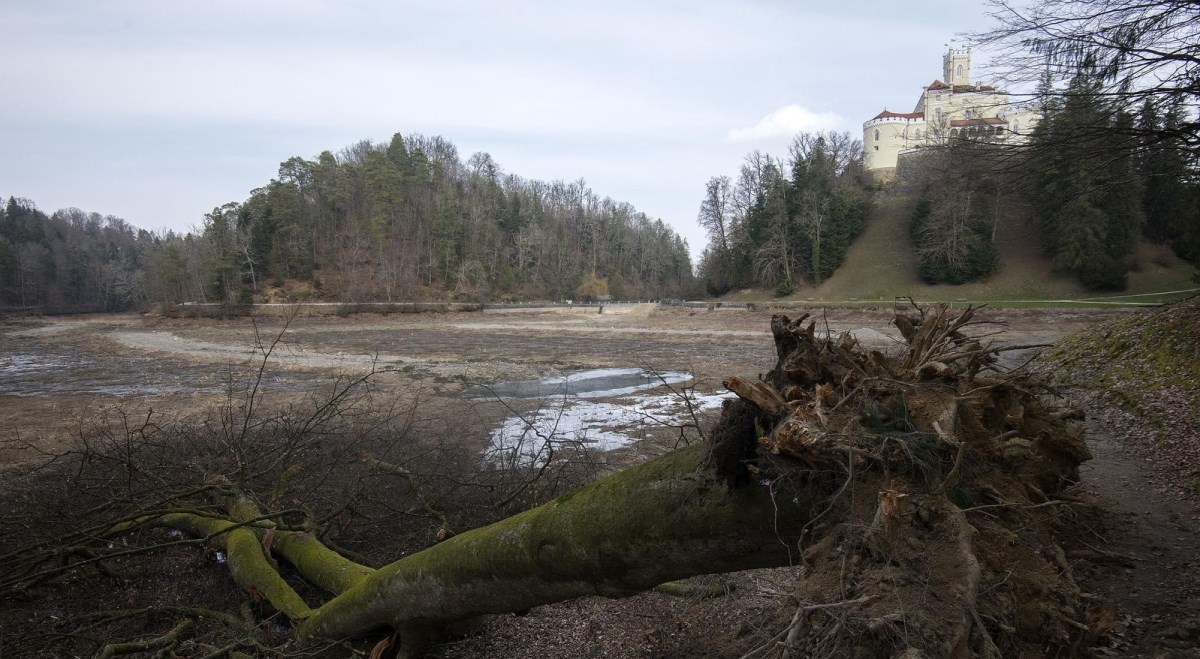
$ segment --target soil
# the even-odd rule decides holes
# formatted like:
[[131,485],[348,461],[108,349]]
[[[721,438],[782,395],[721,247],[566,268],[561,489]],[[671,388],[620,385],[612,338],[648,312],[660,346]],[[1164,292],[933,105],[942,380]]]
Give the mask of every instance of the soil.
[[[379,386],[388,392],[421,388],[442,410],[462,405],[459,395],[469,384],[535,378],[581,368],[638,366],[692,371],[698,391],[715,392],[729,375],[753,377],[772,366],[768,310],[699,310],[612,306],[599,315],[594,310],[565,312],[461,313],[294,319],[274,353],[269,370],[271,396],[282,401],[310,390],[338,373],[378,369],[388,371]],[[179,320],[130,316],[91,316],[40,320],[0,321],[0,370],[19,353],[57,354],[60,366],[23,372],[20,391],[0,391],[1,462],[21,462],[34,450],[51,449],[83,419],[101,408],[186,414],[217,403],[263,359],[255,335],[269,342],[283,329],[281,321]],[[1112,626],[1094,652],[1113,656],[1200,657],[1200,611],[1194,603],[1200,592],[1200,511],[1187,494],[1165,484],[1143,438],[1132,437],[1128,426],[1107,422],[1103,404],[1090,399],[1089,441],[1096,458],[1084,467],[1084,484],[1102,506],[1080,505],[1072,527],[1078,543],[1110,553],[1106,560],[1078,559],[1071,564],[1082,586],[1112,607]],[[783,585],[798,578],[797,568],[728,575],[732,593],[716,598],[681,598],[651,592],[624,600],[590,598],[538,608],[523,616],[490,616],[469,634],[439,647],[437,657],[737,656],[775,635],[773,612],[790,605]],[[995,341],[1011,344],[1045,343],[1126,314],[1126,311],[1042,310],[985,310]],[[831,309],[816,314],[829,332],[855,331],[863,342],[885,350],[900,337],[891,324],[893,308]],[[483,409],[480,417],[497,418],[504,411]],[[1009,355],[1011,363],[1033,356],[1024,352]]]
[[1088,424],[1088,439],[1095,458],[1083,468],[1084,485],[1105,507],[1081,513],[1074,526],[1076,542],[1086,547],[1099,547],[1121,558],[1100,563],[1082,562],[1075,568],[1081,583],[1113,608],[1113,626],[1096,653],[1108,656],[1135,657],[1200,657],[1200,558],[1195,549],[1200,546],[1200,527],[1197,508],[1187,500],[1152,486],[1157,480],[1147,468],[1148,457],[1128,445],[1096,413]]

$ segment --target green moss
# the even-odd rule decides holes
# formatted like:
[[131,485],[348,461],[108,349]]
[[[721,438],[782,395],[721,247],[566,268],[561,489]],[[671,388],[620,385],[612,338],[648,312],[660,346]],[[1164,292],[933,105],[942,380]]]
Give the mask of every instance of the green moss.
[[292,620],[300,620],[309,616],[312,611],[300,596],[282,578],[263,553],[261,542],[256,534],[248,528],[243,527],[229,532],[226,539],[227,558],[231,573],[238,585],[247,590],[255,590],[265,597],[275,608]]
[[188,513],[175,513],[161,516],[146,522],[156,525],[176,529],[198,538],[210,538],[213,543],[225,548],[230,571],[236,583],[244,589],[256,591],[263,596],[278,610],[294,621],[310,616],[311,610],[303,600],[281,577],[264,554],[259,537],[248,527],[239,527],[227,520]]
[[694,445],[616,474],[541,506],[479,529],[469,531],[382,568],[318,610],[302,629],[302,635],[339,637],[386,625],[434,624],[485,613],[519,610],[553,601],[590,594],[626,594],[652,588],[660,583],[698,574],[789,564],[796,537],[817,501],[828,494],[832,484],[790,490],[759,483],[731,490],[702,466],[706,445]]
[[374,573],[374,569],[349,560],[327,547],[310,534],[297,532],[276,532],[273,550],[294,566],[307,579],[319,587],[335,594],[343,593]]

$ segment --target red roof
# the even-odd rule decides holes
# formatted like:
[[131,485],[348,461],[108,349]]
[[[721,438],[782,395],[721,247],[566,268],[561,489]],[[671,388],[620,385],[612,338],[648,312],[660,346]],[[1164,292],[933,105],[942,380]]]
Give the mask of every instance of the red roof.
[[1005,125],[1007,122],[1003,119],[996,117],[988,118],[964,119],[951,120],[950,125],[953,127],[973,126],[992,125]]
[[927,88],[931,90],[937,90],[950,89],[947,85],[939,80],[934,80]]
[[904,113],[897,113],[884,110],[873,118],[874,119],[896,118],[911,119],[923,119],[924,115],[923,112]]

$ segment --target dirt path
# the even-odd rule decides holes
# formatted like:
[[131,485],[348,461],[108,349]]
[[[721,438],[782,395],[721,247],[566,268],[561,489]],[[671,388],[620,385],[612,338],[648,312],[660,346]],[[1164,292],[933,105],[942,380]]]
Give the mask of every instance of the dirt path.
[[[133,350],[161,352],[210,361],[232,361],[236,363],[261,360],[269,346],[270,337],[262,347],[230,345],[183,337],[168,332],[116,331],[107,335],[122,345]],[[277,346],[271,357],[278,365],[287,368],[323,368],[355,370],[366,369],[375,366],[391,366],[399,364],[423,363],[429,360],[406,356],[385,354],[375,355],[358,355],[332,354],[298,347],[289,343]]]
[[1104,504],[1104,510],[1080,517],[1080,541],[1114,554],[1113,560],[1075,564],[1083,587],[1100,596],[1115,613],[1112,629],[1108,635],[1108,656],[1135,657],[1200,657],[1200,528],[1195,507],[1156,488],[1146,457],[1129,448],[1097,414],[1088,424],[1089,445],[1096,457],[1083,468],[1084,487]]

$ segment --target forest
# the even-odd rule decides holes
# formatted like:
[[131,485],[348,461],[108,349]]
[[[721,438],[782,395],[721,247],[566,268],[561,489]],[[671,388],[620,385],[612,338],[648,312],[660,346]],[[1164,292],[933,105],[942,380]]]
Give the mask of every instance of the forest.
[[790,295],[800,283],[817,284],[830,276],[843,262],[846,250],[865,226],[871,207],[870,193],[862,181],[862,145],[845,132],[801,133],[793,139],[787,160],[754,151],[745,158],[736,182],[725,176],[714,177],[708,182],[698,219],[711,238],[698,266],[707,294],[720,295],[736,288],[753,287],[773,288],[777,296]]
[[202,226],[195,234],[156,233],[135,229],[122,219],[70,208],[46,215],[32,201],[11,196],[0,214],[0,306],[79,311],[115,311],[155,303],[209,302],[402,301],[562,300],[607,294],[619,299],[681,297],[692,289],[692,268],[686,242],[668,226],[625,203],[597,195],[583,180],[542,182],[507,173],[486,153],[476,153],[463,163],[454,145],[444,138],[396,134],[386,145],[363,141],[334,154],[326,150],[311,161],[294,156],[281,164],[277,178],[251,191],[247,200],[220,205],[204,216]]

